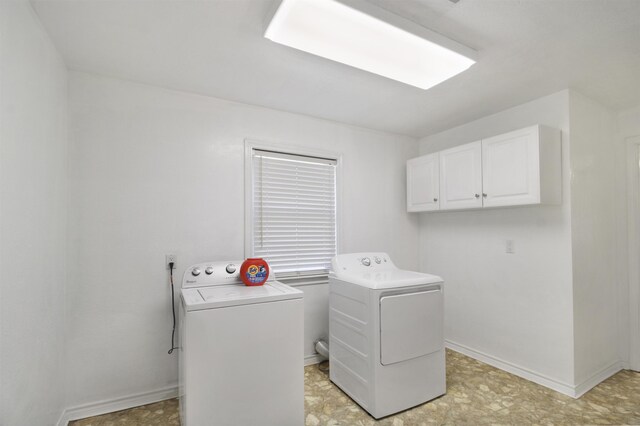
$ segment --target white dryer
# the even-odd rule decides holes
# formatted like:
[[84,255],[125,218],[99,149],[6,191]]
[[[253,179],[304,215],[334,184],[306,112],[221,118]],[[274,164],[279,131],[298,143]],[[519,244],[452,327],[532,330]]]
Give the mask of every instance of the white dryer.
[[195,265],[186,270],[182,283],[180,313],[179,354],[179,389],[181,424],[185,426],[206,426],[267,425],[298,426],[304,423],[304,400],[303,295],[301,291],[278,282],[271,278],[262,286],[246,287],[239,278],[239,262],[214,262]]
[[330,379],[376,419],[399,412],[433,399],[446,392],[445,357],[443,330],[443,281],[439,276],[398,269],[386,253],[357,253],[340,255],[333,258],[330,279]]

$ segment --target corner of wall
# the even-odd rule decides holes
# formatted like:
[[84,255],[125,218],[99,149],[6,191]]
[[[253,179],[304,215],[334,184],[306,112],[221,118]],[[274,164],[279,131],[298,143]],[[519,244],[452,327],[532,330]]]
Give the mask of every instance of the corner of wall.
[[619,239],[621,225],[624,221],[620,216],[617,182],[616,151],[614,116],[607,108],[579,92],[571,90],[569,94],[569,106],[571,137],[570,152],[571,185],[570,190],[573,290],[574,368],[574,381],[578,387],[585,383],[594,382],[593,378],[616,369],[619,362],[619,290],[621,279],[617,272],[619,265],[617,261],[622,250]]
[[[2,210],[2,264],[12,266],[2,269],[2,316],[13,320],[2,324],[2,369],[0,400],[1,423],[9,425],[53,424],[62,413],[65,405],[63,361],[65,348],[64,336],[65,290],[67,279],[66,257],[68,177],[68,75],[66,65],[40,21],[30,2],[26,0],[0,1],[0,25],[2,29],[0,69],[2,95],[0,99],[2,151],[1,164],[3,187],[1,204]],[[32,290],[32,297],[27,301],[22,294],[27,287]],[[29,158],[28,168],[23,165],[25,158]]]
[[619,112],[616,117],[617,131],[617,140],[620,146],[618,158],[619,180],[624,183],[620,184],[622,201],[620,210],[627,211],[626,226],[620,234],[620,240],[627,251],[621,257],[621,262],[627,262],[622,267],[626,281],[626,286],[621,288],[620,295],[621,304],[620,309],[621,324],[620,333],[621,337],[620,354],[627,367],[640,372],[640,260],[640,235],[638,221],[640,214],[640,182],[637,159],[640,146],[640,105]]

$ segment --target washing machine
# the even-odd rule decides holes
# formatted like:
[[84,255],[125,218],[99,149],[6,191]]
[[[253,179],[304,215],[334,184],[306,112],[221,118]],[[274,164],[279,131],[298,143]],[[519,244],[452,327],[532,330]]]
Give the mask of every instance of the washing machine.
[[330,379],[357,403],[375,418],[381,418],[410,408],[438,397],[446,392],[445,355],[443,332],[443,312],[444,282],[439,276],[398,269],[386,253],[356,253],[339,255],[333,258],[330,276]]
[[304,403],[303,292],[270,278],[263,286],[248,287],[242,283],[239,274],[241,261],[201,263],[187,268],[182,282],[179,320],[179,403],[182,426],[290,425],[297,426],[304,424]]

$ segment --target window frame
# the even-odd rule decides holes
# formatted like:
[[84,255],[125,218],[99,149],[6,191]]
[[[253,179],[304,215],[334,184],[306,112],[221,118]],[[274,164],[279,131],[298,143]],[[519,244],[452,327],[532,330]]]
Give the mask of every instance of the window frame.
[[[244,242],[244,257],[248,258],[253,256],[254,235],[253,231],[254,217],[253,212],[254,174],[252,157],[254,150],[260,150],[273,151],[291,155],[326,158],[336,160],[336,254],[342,253],[342,188],[342,154],[334,151],[321,150],[282,143],[268,142],[252,139],[245,139],[244,144],[245,149],[244,168],[244,210],[245,222],[244,231],[245,235]],[[296,277],[287,277],[288,285],[306,285],[317,284],[326,274],[301,274]]]

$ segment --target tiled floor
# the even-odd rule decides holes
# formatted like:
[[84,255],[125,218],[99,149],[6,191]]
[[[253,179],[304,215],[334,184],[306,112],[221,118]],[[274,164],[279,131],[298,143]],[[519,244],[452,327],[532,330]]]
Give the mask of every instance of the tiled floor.
[[[612,425],[627,424],[640,425],[640,372],[622,371],[596,387],[581,398],[576,400],[454,352],[447,351],[447,394],[433,401],[376,422],[329,381],[325,364],[310,366],[305,368],[305,413],[307,426],[326,425],[367,425],[414,426],[434,424],[465,425],[496,424],[524,425],[531,424],[605,424]],[[170,400],[115,413],[72,422],[72,426],[165,425],[179,425],[177,400]]]

